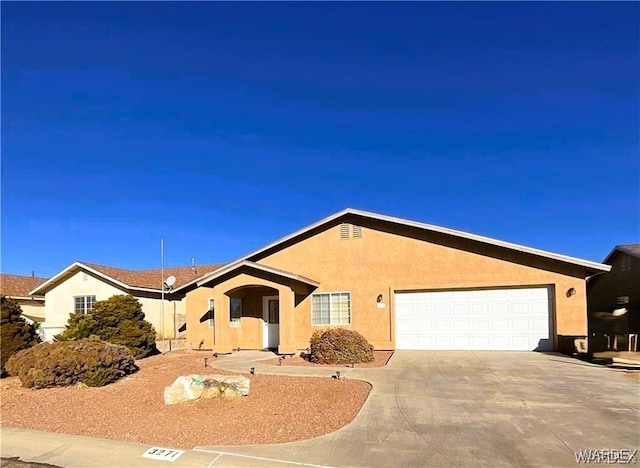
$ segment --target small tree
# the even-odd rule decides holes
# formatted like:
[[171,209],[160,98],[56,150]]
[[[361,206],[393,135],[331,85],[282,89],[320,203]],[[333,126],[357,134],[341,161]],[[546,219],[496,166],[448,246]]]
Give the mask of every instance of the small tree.
[[5,365],[9,358],[20,350],[28,348],[35,345],[40,341],[35,328],[32,324],[27,323],[21,315],[22,311],[20,305],[13,299],[2,297],[0,300],[0,329],[1,351],[1,375],[6,375]]
[[88,338],[94,335],[105,341],[115,344],[126,346],[136,358],[143,358],[158,352],[155,343],[156,334],[152,325],[146,321],[141,305],[137,299],[129,295],[116,295],[106,300],[96,302],[90,314],[76,313],[71,314],[66,329],[54,338],[59,341],[67,341]]

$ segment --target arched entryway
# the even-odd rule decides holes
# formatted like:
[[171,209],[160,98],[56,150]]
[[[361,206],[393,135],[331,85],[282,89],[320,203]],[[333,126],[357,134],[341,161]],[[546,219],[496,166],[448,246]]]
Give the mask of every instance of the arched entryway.
[[231,328],[240,328],[240,342],[247,347],[250,343],[252,348],[277,349],[280,343],[279,328],[279,291],[274,288],[257,284],[250,284],[234,288],[225,292],[229,299],[229,323]]

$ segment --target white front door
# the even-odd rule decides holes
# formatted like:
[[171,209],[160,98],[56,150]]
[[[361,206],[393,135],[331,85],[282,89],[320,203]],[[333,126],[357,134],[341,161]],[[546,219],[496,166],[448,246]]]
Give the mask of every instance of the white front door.
[[396,348],[410,350],[549,350],[553,349],[550,320],[549,291],[545,286],[535,288],[512,288],[458,291],[406,292],[396,294]]
[[279,296],[264,296],[263,301],[263,348],[277,348],[279,344]]

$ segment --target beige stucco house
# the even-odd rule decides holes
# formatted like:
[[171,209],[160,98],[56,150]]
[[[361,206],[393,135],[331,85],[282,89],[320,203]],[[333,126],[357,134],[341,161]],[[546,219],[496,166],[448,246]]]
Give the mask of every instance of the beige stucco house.
[[0,275],[0,295],[11,298],[17,301],[22,310],[22,316],[31,324],[39,324],[43,322],[45,317],[45,300],[44,295],[34,295],[30,294],[31,291],[46,281],[46,279],[33,276],[16,275],[4,273]]
[[596,273],[609,271],[609,266],[445,228],[352,209],[346,209],[255,251],[221,268],[188,281],[176,288],[175,293],[185,295],[187,342],[199,343],[218,352],[228,352],[236,348],[251,349],[272,348],[284,354],[307,348],[313,331],[340,326],[360,332],[378,349],[573,350],[575,342],[587,337],[586,278]]
[[[180,336],[179,328],[185,323],[186,317],[184,294],[174,292],[176,288],[194,279],[219,267],[219,265],[202,265],[195,267],[173,267],[161,269],[141,270],[131,270],[85,262],[75,262],[51,278],[43,282],[31,290],[29,294],[44,297],[44,321],[41,325],[45,340],[52,340],[54,336],[62,331],[67,323],[70,313],[75,312],[89,313],[96,301],[105,300],[114,295],[131,294],[140,301],[146,319],[154,326],[158,339],[173,339]],[[162,283],[171,276],[176,278],[172,288],[165,287],[163,303]]]

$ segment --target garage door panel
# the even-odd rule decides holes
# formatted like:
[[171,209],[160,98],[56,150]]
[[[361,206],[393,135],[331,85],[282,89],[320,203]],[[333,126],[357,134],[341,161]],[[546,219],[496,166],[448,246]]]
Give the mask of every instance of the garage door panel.
[[492,332],[497,333],[504,333],[509,332],[510,327],[509,326],[510,322],[507,320],[494,320],[492,321],[491,322],[491,328]]
[[466,333],[470,332],[470,325],[469,321],[465,320],[456,320],[453,324],[453,331],[456,333]]
[[464,303],[465,304],[453,304],[451,308],[451,310],[452,316],[457,317],[467,317],[470,313],[468,304]]
[[511,329],[514,334],[520,334],[524,333],[525,334],[531,331],[535,328],[533,323],[529,320],[523,319],[513,319],[511,322],[512,327]]
[[396,293],[396,349],[466,349],[489,350],[532,350],[537,348],[541,341],[547,346],[551,346],[548,289],[543,287],[460,291],[446,291],[403,293]]
[[452,344],[454,349],[469,349],[471,345],[469,336],[466,336],[462,335],[460,336],[454,336],[452,339]]
[[477,318],[471,319],[470,317],[469,323],[470,327],[470,331],[476,334],[489,334],[491,327],[491,322],[487,319],[482,320]]
[[531,331],[541,335],[543,334],[548,335],[543,338],[549,338],[548,328],[548,320],[532,320],[531,323]]
[[434,321],[433,324],[434,332],[439,334],[452,332],[451,322],[444,320],[441,321]]
[[490,349],[490,341],[488,336],[470,336],[469,339],[469,348],[464,349],[478,349],[476,350]]

